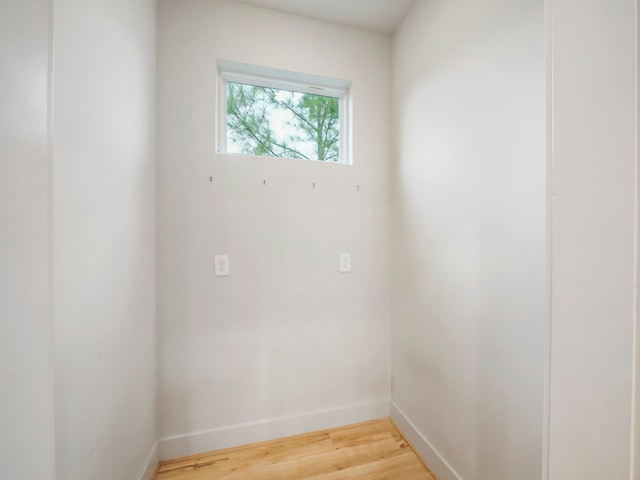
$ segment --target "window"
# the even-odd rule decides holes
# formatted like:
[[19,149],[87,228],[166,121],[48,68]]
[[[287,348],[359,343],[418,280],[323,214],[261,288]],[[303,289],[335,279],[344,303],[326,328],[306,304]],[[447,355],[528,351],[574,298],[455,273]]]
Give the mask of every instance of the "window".
[[217,148],[218,153],[253,155],[322,161],[332,163],[349,164],[348,125],[348,104],[349,82],[228,62],[219,61],[219,108]]

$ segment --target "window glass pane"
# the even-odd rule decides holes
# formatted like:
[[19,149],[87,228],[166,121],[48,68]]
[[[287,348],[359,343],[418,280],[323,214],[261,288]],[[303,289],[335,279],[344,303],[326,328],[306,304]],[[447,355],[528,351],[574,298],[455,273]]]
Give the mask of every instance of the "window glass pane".
[[339,100],[338,98],[231,82],[227,82],[227,152],[232,153],[338,162],[340,158]]

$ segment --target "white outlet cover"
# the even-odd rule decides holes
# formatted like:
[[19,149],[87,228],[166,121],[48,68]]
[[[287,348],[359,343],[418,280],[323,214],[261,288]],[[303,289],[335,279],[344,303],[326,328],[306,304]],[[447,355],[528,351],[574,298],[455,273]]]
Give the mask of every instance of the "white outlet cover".
[[351,272],[351,254],[349,253],[344,253],[340,254],[340,272],[343,273],[347,273]]
[[228,255],[216,255],[214,261],[214,272],[216,277],[229,276],[229,262]]

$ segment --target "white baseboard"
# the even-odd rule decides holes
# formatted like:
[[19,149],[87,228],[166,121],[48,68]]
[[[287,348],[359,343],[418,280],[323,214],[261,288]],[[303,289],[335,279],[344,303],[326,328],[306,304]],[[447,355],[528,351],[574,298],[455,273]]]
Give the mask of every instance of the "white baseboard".
[[152,480],[157,468],[159,461],[159,444],[157,441],[152,448],[147,458],[143,471],[139,477],[138,476],[139,480]]
[[304,414],[230,426],[186,434],[161,438],[159,442],[159,455],[160,461],[170,459],[228,448],[300,434],[388,417],[389,413],[389,401],[380,401]]
[[432,471],[440,480],[464,480],[430,442],[417,428],[415,425],[399,407],[392,401],[390,407],[391,417],[394,422],[408,441],[409,441]]

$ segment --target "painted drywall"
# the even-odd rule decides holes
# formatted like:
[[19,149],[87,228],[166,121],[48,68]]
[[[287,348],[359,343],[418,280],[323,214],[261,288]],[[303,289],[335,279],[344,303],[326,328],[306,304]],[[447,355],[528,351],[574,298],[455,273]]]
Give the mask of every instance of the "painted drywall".
[[347,2],[341,0],[237,0],[244,3],[322,20],[384,33],[391,34],[400,23],[408,10],[415,0],[351,0]]
[[550,5],[552,76],[552,190],[552,312],[551,337],[549,478],[553,480],[575,479],[630,479],[631,395],[634,308],[634,235],[636,168],[636,2],[632,0],[598,1],[553,0]]
[[488,480],[536,480],[541,479],[543,390],[546,314],[545,198],[546,188],[544,6],[541,0],[484,0],[470,3],[462,0],[418,0],[393,38],[394,161],[392,171],[393,199],[393,303],[392,326],[393,416],[406,428],[441,479]]
[[50,186],[51,182],[48,131],[48,110],[50,34],[50,9],[48,0],[26,0],[18,2],[0,2],[0,406],[0,478],[16,480],[53,480],[55,476],[54,460],[53,336],[50,299],[51,269]]
[[[159,4],[158,75],[158,238],[159,394],[162,437],[180,436],[193,449],[223,445],[192,439],[191,433],[214,430],[198,438],[221,434],[225,445],[342,422],[387,414],[390,384],[389,345],[389,200],[388,195],[390,88],[390,37],[222,0],[161,0]],[[215,101],[216,59],[221,59],[352,81],[353,166],[294,160],[215,155]],[[216,254],[229,254],[231,276],[214,278],[213,259]],[[339,253],[352,253],[353,273],[339,274]],[[251,422],[258,422],[254,436],[233,436]]]
[[[637,326],[638,318],[638,312],[636,307],[634,322],[636,326],[635,331],[634,369],[633,402],[632,409],[633,427],[632,453],[632,480],[640,480],[640,421],[638,421],[638,415],[640,412],[640,397],[638,390],[638,385],[640,385],[640,355],[637,346],[640,345],[640,330]],[[640,5],[636,10],[636,124],[636,162],[640,163]],[[636,279],[640,271],[640,208],[636,208],[636,257],[635,267]],[[640,168],[636,172],[637,177],[636,190],[636,201],[640,201],[640,192],[638,188],[640,185]],[[640,297],[640,283],[636,280],[635,290],[636,303]]]
[[155,207],[155,6],[154,0],[55,0],[55,56],[53,184],[53,309],[55,329],[55,378],[57,479],[86,480],[140,479],[157,441],[156,400]]

